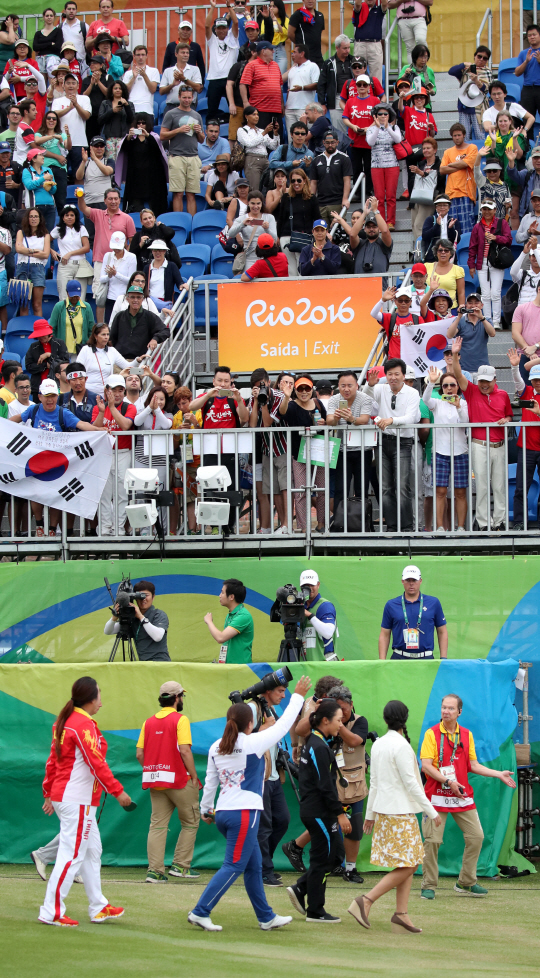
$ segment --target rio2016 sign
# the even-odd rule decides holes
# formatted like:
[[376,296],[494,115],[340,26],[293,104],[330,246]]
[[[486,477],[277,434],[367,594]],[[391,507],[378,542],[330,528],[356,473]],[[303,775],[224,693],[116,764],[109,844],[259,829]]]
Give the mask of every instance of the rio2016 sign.
[[218,289],[219,361],[230,364],[234,371],[250,371],[259,366],[265,366],[269,372],[284,369],[309,369],[356,367],[364,364],[380,327],[370,315],[371,308],[380,300],[382,285],[380,278],[337,278],[331,279],[297,279],[273,283],[267,280],[250,283],[223,283]]

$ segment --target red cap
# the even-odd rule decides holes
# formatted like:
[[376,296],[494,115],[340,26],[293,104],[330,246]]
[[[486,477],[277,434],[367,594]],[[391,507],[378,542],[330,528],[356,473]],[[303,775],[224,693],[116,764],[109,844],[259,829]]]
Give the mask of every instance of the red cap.
[[420,273],[426,275],[427,275],[427,270],[426,266],[422,263],[417,263],[413,265],[411,270],[411,274],[416,273]]
[[253,20],[248,20],[244,25],[244,29],[254,29],[258,30],[259,28],[257,21]]
[[257,246],[264,250],[272,248],[276,243],[274,239],[271,234],[266,233],[262,233],[257,240]]
[[51,334],[53,331],[48,321],[45,318],[35,319],[33,331],[30,335],[29,333],[29,338],[37,338]]

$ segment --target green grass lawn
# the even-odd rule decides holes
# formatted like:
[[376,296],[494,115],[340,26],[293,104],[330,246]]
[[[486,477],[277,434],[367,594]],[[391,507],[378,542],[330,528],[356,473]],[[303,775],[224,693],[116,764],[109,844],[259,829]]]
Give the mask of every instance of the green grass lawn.
[[[453,894],[454,879],[442,879],[435,902],[420,901],[420,878],[414,878],[410,910],[413,921],[424,929],[420,936],[393,936],[389,921],[395,905],[391,894],[379,901],[371,913],[372,929],[365,932],[346,911],[358,888],[333,879],[328,884],[326,907],[343,918],[340,925],[308,925],[291,907],[285,889],[267,890],[269,902],[278,913],[294,915],[293,924],[268,934],[260,931],[241,882],[232,887],[213,913],[213,921],[224,926],[222,933],[208,934],[188,925],[186,917],[211,874],[203,872],[200,883],[170,883],[160,886],[144,885],[144,868],[103,868],[103,891],[111,903],[127,909],[122,919],[98,926],[89,924],[84,888],[74,884],[67,900],[67,913],[81,923],[71,930],[38,925],[37,914],[46,887],[29,866],[0,865],[0,958],[3,974],[12,978],[117,978],[121,975],[154,975],[158,978],[247,978],[271,971],[275,978],[296,978],[327,974],[344,978],[397,975],[401,978],[442,974],[496,978],[538,976],[540,884],[538,875],[510,881],[488,881],[489,895],[486,899],[462,899]],[[361,891],[366,891],[379,874],[369,874]],[[294,881],[294,874],[284,874],[285,885]]]

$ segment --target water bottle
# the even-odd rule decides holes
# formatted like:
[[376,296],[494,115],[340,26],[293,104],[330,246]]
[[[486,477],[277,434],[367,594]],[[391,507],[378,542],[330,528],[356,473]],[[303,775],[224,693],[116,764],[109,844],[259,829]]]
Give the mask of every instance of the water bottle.
[[319,421],[320,421],[322,416],[317,407],[314,412],[313,419],[314,417],[314,426],[318,425]]

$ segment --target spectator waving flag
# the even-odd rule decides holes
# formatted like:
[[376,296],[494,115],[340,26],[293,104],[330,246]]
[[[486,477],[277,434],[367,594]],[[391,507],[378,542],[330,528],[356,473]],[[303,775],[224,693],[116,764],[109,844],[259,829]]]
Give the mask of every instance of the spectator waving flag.
[[444,354],[448,341],[446,335],[446,331],[452,319],[429,323],[419,323],[418,325],[400,326],[401,350],[401,357],[408,365],[414,368],[416,377],[422,377],[427,374],[431,366],[441,369],[444,365]]
[[59,432],[29,427],[0,419],[0,489],[19,498],[24,498],[90,519],[94,518],[111,466],[112,449],[108,433],[84,431],[78,432]]

